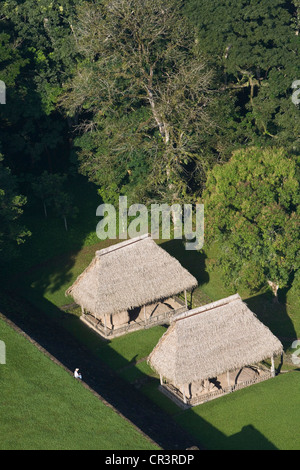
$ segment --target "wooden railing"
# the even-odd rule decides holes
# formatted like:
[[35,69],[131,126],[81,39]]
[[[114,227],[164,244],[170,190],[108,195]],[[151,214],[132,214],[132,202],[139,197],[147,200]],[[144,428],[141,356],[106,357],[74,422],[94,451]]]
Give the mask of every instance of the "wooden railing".
[[177,314],[183,313],[187,310],[185,305],[180,299],[176,298],[177,303],[182,306],[177,309],[167,311],[149,318],[146,321],[144,320],[137,321],[118,327],[111,328],[107,326],[105,327],[101,322],[96,320],[93,316],[84,314],[82,319],[94,328],[94,329],[98,330],[100,334],[108,338],[118,336],[120,336],[124,334],[142,329],[148,329],[158,325],[169,324],[172,317]]
[[167,383],[164,383],[159,386],[159,388],[162,392],[176,403],[183,408],[189,407],[193,407],[207,402],[219,397],[226,395],[233,392],[264,381],[270,379],[272,376],[271,371],[265,369],[258,375],[253,379],[247,380],[232,386],[223,387],[222,389],[210,392],[193,397],[192,398],[184,397],[181,391],[171,384]]

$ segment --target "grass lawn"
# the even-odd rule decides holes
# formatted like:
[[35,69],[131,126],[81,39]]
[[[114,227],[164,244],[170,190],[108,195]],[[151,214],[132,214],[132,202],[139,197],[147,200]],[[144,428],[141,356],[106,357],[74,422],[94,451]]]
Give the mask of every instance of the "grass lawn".
[[[87,186],[86,193],[83,186],[77,194],[78,218],[69,223],[70,231],[65,233],[63,222],[50,218],[45,220],[34,211],[24,222],[33,232],[32,238],[22,248],[23,255],[20,261],[11,264],[6,273],[7,287],[20,293],[44,313],[58,322],[127,381],[137,384],[144,394],[175,418],[209,448],[275,447],[279,449],[300,447],[293,435],[300,417],[296,407],[300,375],[294,372],[235,393],[183,413],[180,409],[157,390],[158,381],[145,360],[165,331],[164,326],[129,334],[106,343],[79,320],[80,312],[72,307],[61,309],[67,304],[72,303],[73,299],[65,297],[65,291],[92,260],[96,251],[117,241],[100,242],[96,237],[95,230],[98,221],[95,216],[96,207],[100,202],[94,187]],[[14,368],[0,368],[1,389],[4,375],[11,373],[22,385],[10,386],[8,382],[4,389],[7,403],[13,415],[13,404],[16,408],[15,426],[11,427],[7,419],[7,436],[6,445],[13,447],[14,434],[22,436],[22,413],[18,404],[24,402],[22,386],[28,387],[25,410],[27,419],[37,440],[40,435],[43,442],[36,444],[42,447],[48,438],[52,446],[60,445],[65,448],[74,445],[90,448],[97,446],[97,437],[100,432],[102,448],[130,448],[133,439],[123,439],[112,431],[113,425],[103,437],[101,426],[98,433],[96,421],[104,423],[102,413],[109,413],[100,404],[96,405],[93,396],[80,401],[78,393],[87,394],[62,371],[53,370],[50,375],[44,374],[31,382],[24,373],[25,369],[15,363]],[[205,250],[201,253],[186,251],[180,241],[160,241],[161,246],[178,259],[198,280],[199,286],[193,295],[193,306],[202,305],[235,293],[225,287],[219,271],[209,269],[218,255],[217,249]],[[300,319],[299,306],[289,291],[280,304],[275,305],[269,292],[265,291],[255,295],[245,292],[238,292],[250,308],[282,341],[288,351],[292,339],[300,338]],[[55,436],[55,420],[47,416],[51,409],[56,417],[60,408],[64,409],[70,428],[76,430],[76,440],[65,430],[61,412],[58,423],[62,430],[60,436]],[[71,422],[70,409],[79,411],[83,418],[82,434],[77,420]],[[39,427],[34,420],[34,396],[36,397]],[[26,362],[29,370],[36,369],[31,359]],[[112,414],[107,421],[112,423],[119,419]],[[23,449],[32,442],[24,438]],[[60,383],[68,392],[68,396],[64,396]],[[34,361],[47,361],[40,357]],[[94,413],[93,406],[100,409]],[[124,422],[118,429],[128,425]]]
[[0,339],[6,343],[7,359],[7,365],[0,365],[0,427],[1,431],[0,450],[60,450],[137,450],[141,449],[154,450],[154,446],[129,423],[95,397],[70,375],[54,363],[34,346],[8,326],[0,318]]

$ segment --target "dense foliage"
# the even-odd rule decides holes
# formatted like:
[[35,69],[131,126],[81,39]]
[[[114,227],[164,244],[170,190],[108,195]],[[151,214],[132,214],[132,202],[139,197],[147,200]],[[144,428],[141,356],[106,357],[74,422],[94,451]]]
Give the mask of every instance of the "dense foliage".
[[[64,219],[67,229],[67,217],[75,212],[65,184],[71,175],[82,174],[96,184],[105,202],[115,202],[121,193],[134,202],[198,202],[203,196],[211,208],[210,221],[222,233],[221,242],[227,245],[222,262],[231,279],[247,279],[247,284],[254,289],[267,280],[278,286],[285,286],[294,279],[298,282],[299,249],[297,244],[299,175],[297,161],[300,149],[300,109],[292,100],[292,84],[299,79],[299,50],[300,0],[85,0],[62,0],[51,2],[44,0],[5,0],[0,4],[0,79],[7,85],[7,105],[0,105],[0,150],[5,159],[0,163],[1,225],[2,240],[24,241],[26,232],[19,224],[21,212],[26,209],[25,201],[37,200],[43,216],[49,206],[54,214]],[[222,228],[216,198],[228,190],[234,207],[244,207],[243,197],[259,207],[259,214],[228,210]],[[285,187],[285,201],[279,200],[277,183],[286,179],[291,183]],[[247,233],[239,233],[238,216],[246,218]],[[249,172],[252,186],[245,186],[245,171]],[[53,180],[61,188],[55,192],[50,191]],[[274,173],[275,182],[271,184],[269,172]],[[267,235],[274,229],[275,236]],[[261,183],[254,188],[253,181]]]
[[199,44],[210,59],[210,64],[218,69],[221,89],[236,103],[235,135],[241,143],[246,143],[283,146],[294,151],[300,151],[300,113],[291,100],[291,86],[294,80],[299,79],[299,0],[293,2],[278,0],[213,0],[208,2],[204,0],[192,0],[187,2],[187,13],[196,25],[198,30]]
[[67,168],[63,152],[71,152],[68,148],[68,124],[57,110],[57,101],[60,94],[63,81],[70,75],[75,64],[72,29],[72,12],[74,12],[74,2],[70,0],[50,3],[45,0],[37,2],[29,0],[23,1],[8,0],[0,4],[1,49],[0,56],[0,74],[7,86],[7,106],[1,106],[0,114],[2,150],[11,168],[15,173],[26,172],[38,173],[44,170],[55,171],[59,168]]
[[158,197],[172,201],[192,196],[191,187],[195,180],[201,180],[209,159],[203,152],[204,136],[211,131],[212,123],[209,113],[211,97],[212,75],[195,44],[195,34],[181,13],[179,0],[156,0],[144,2],[137,0],[117,0],[92,3],[86,1],[78,10],[78,22],[75,28],[78,52],[81,58],[75,75],[69,85],[64,101],[65,108],[73,115],[81,111],[86,120],[81,126],[83,137],[77,141],[81,149],[81,170],[99,185],[104,198],[108,199],[121,193],[133,195],[138,199]]
[[29,231],[20,224],[19,219],[23,212],[23,207],[26,203],[26,198],[18,193],[17,189],[16,178],[12,175],[10,170],[3,165],[3,158],[0,154],[0,256],[7,261],[10,257],[15,256],[16,250],[16,246],[24,242],[26,237],[30,235]]
[[255,290],[269,283],[276,295],[279,288],[286,287],[300,266],[300,168],[296,158],[288,156],[285,150],[272,148],[265,150],[254,148],[235,152],[231,160],[222,167],[216,167],[209,177],[204,197],[207,211],[207,235],[209,242],[217,241],[222,248],[218,264],[223,268],[224,282],[237,288],[242,286]]

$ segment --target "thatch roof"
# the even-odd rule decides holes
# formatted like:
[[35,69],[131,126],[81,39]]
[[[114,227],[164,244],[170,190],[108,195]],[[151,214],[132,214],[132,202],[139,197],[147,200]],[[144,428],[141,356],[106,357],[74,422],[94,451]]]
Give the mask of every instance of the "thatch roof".
[[282,345],[266,326],[261,323],[237,294],[226,299],[187,312],[174,317],[171,325],[149,357],[148,361],[154,370],[178,387],[190,383],[215,377],[229,371],[249,365],[258,363],[266,359],[281,353],[283,349]]
[[191,290],[197,286],[197,280],[175,259],[153,241],[148,234],[140,237],[123,242],[97,252],[92,262],[67,291],[66,295],[72,296],[77,304],[83,307],[92,314],[102,316],[106,314],[114,314],[163,300],[178,294],[186,290]]

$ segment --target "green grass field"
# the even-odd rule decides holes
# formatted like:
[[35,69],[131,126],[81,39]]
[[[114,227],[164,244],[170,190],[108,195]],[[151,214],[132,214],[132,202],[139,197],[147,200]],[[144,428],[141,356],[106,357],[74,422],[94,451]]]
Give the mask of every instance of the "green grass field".
[[6,343],[7,359],[6,365],[0,365],[0,427],[1,431],[0,450],[122,450],[126,449],[135,450],[153,450],[157,448],[141,434],[129,423],[104,404],[63,369],[54,363],[26,339],[14,331],[0,319],[0,339]]
[[[95,216],[96,207],[100,202],[94,187],[87,186],[86,194],[82,187],[78,194],[79,217],[71,222],[69,232],[65,232],[62,221],[50,218],[43,220],[43,214],[37,214],[35,208],[24,221],[34,233],[31,240],[22,247],[22,258],[9,266],[4,281],[10,291],[15,289],[43,313],[66,329],[129,383],[139,383],[140,391],[174,417],[181,426],[186,428],[209,449],[222,448],[257,448],[300,449],[300,444],[295,437],[299,415],[297,407],[300,374],[295,371],[187,411],[183,412],[157,390],[159,380],[147,365],[146,358],[166,330],[162,327],[136,332],[106,343],[79,321],[80,312],[72,307],[64,308],[74,300],[65,297],[65,291],[92,260],[95,251],[116,241],[99,242],[95,234],[97,220]],[[3,326],[7,343],[14,352],[8,359],[8,366],[0,366],[1,404],[1,433],[5,436],[0,448],[84,448],[121,449],[130,448],[135,441],[136,448],[146,448],[150,445],[127,424],[100,403],[62,370],[9,330],[1,324],[0,335]],[[205,250],[201,253],[187,252],[180,241],[161,242],[162,247],[175,257],[198,279],[199,285],[193,296],[194,306],[223,298],[234,293],[224,287],[219,271],[210,271],[210,267],[218,255],[216,250]],[[282,341],[287,351],[292,340],[300,336],[300,316],[298,304],[289,292],[280,304],[274,304],[269,292],[265,291],[255,295],[245,292],[239,292],[251,309]],[[290,366],[284,364],[282,370],[290,370]],[[113,432],[117,425],[118,432]]]

